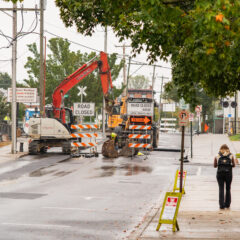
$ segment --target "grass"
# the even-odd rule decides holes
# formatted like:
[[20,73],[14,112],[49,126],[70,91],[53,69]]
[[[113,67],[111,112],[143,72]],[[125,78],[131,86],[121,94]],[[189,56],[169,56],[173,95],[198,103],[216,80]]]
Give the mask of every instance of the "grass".
[[240,141],[240,134],[235,134],[237,135],[233,135],[229,137],[231,141]]

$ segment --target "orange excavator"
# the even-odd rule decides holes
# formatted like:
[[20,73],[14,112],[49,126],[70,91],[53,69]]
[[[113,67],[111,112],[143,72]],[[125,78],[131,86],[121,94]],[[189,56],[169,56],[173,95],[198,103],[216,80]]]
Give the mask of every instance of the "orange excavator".
[[62,147],[63,153],[67,154],[71,152],[71,135],[72,131],[71,126],[74,122],[73,114],[71,109],[64,107],[64,95],[71,89],[75,86],[82,80],[96,69],[98,68],[100,75],[103,93],[105,99],[106,105],[106,110],[110,115],[112,110],[113,102],[109,97],[112,87],[113,89],[111,74],[107,59],[107,54],[101,51],[100,55],[100,59],[96,60],[96,58],[92,59],[77,70],[72,74],[63,80],[60,84],[55,90],[52,96],[53,98],[53,102],[51,107],[46,109],[46,117],[31,118],[29,122],[29,135],[31,139],[29,145],[29,154],[36,154],[47,151],[48,147]]

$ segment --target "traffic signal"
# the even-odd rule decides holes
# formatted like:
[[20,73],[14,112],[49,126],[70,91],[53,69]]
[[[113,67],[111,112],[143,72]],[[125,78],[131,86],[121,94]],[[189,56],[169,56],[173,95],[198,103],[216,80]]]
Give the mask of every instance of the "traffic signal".
[[228,101],[223,101],[222,104],[223,108],[225,108],[229,107],[229,105]]
[[237,106],[237,102],[233,101],[232,103],[231,101],[231,106],[232,108],[236,108]]

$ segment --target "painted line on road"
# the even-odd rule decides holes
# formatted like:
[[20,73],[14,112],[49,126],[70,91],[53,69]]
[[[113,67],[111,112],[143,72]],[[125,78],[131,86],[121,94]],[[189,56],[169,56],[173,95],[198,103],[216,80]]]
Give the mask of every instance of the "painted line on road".
[[8,223],[0,223],[3,225],[19,226],[32,227],[48,228],[69,228],[72,226],[63,225],[59,225],[43,224],[34,224],[18,223],[10,223],[6,222]]
[[203,168],[199,167],[198,168],[196,175],[199,176],[201,175],[201,169]]

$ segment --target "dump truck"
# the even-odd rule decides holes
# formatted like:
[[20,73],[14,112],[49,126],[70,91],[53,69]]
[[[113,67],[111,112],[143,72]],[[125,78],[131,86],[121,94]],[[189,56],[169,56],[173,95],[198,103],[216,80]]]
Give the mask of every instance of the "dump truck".
[[[109,152],[111,152],[111,156],[116,156],[120,155],[125,156],[131,156],[136,154],[141,149],[145,149],[151,150],[157,147],[158,143],[159,133],[159,128],[157,124],[154,120],[154,106],[156,106],[152,94],[151,97],[130,97],[130,96],[121,98],[121,102],[116,104],[113,108],[116,107],[119,109],[116,112],[114,121],[109,117],[108,123],[111,128],[110,130],[114,132],[118,135],[118,147],[120,148],[120,152],[115,149],[115,153],[113,153],[114,149],[113,144],[115,143],[110,140],[103,144],[102,152],[105,157],[109,157]],[[151,90],[144,90],[147,91],[153,91]],[[108,149],[111,148],[111,151]]]

